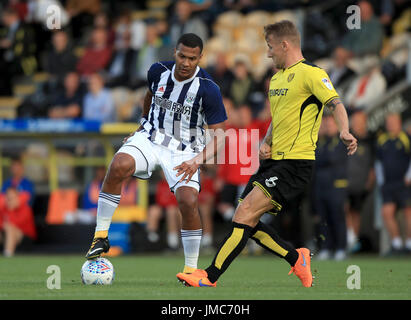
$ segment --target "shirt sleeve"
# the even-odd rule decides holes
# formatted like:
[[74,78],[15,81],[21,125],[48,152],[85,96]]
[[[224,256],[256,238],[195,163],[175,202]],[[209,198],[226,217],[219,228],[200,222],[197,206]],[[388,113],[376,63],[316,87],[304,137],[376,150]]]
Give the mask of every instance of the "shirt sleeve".
[[159,63],[154,63],[149,69],[147,72],[147,85],[151,93],[153,93],[152,88],[153,90],[153,83],[157,81],[158,82],[161,75],[161,73],[164,69],[164,67]]
[[339,97],[339,96],[331,82],[328,75],[323,69],[315,67],[307,73],[306,80],[306,85],[308,90],[324,105],[333,99]]
[[209,125],[220,123],[227,119],[226,111],[223,102],[221,93],[218,86],[214,83],[210,83],[210,84],[205,91],[205,93],[202,98],[203,100],[203,107],[205,115],[206,123]]

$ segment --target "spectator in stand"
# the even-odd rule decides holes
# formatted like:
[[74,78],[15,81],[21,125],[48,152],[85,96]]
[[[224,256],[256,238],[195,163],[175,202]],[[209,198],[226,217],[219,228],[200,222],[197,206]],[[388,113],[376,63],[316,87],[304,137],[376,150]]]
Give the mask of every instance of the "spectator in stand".
[[131,87],[131,82],[132,68],[130,68],[135,60],[136,51],[130,47],[130,34],[129,30],[118,34],[121,39],[116,39],[115,46],[113,53],[112,58],[107,68],[107,71],[105,75],[105,79],[107,87],[111,88],[118,87]]
[[137,197],[137,180],[133,177],[131,177],[123,183],[121,193],[121,199],[119,205],[120,206],[133,206],[137,205],[138,200]]
[[172,47],[171,40],[170,41],[169,26],[168,21],[165,19],[158,19],[155,23],[159,37],[160,37],[163,45],[170,48]]
[[[411,155],[410,137],[402,130],[402,123],[401,116],[396,113],[391,113],[386,116],[385,123],[386,132],[382,133],[377,140],[377,145],[376,156],[377,160],[376,167],[376,176],[378,185],[380,186],[383,200],[382,213],[383,220],[391,240],[391,249],[388,255],[394,255],[402,253],[405,249],[408,253],[411,253],[411,192],[410,190],[411,182],[406,175],[410,163]],[[405,226],[406,239],[404,244],[400,234],[400,227],[397,222],[396,217],[396,212],[402,209],[405,216]]]
[[153,243],[160,241],[160,222],[164,212],[165,213],[167,228],[167,244],[170,249],[174,250],[178,249],[180,244],[179,239],[179,231],[181,228],[181,217],[179,212],[178,205],[175,195],[171,192],[163,174],[162,175],[162,179],[156,184],[155,203],[149,206],[147,213],[147,219],[146,228],[148,240]]
[[347,65],[349,58],[349,53],[345,50],[341,48],[337,48],[333,53],[333,65],[328,72],[330,79],[334,86],[342,96],[348,86],[348,84],[354,79],[351,79],[355,76],[355,72]]
[[382,24],[374,14],[373,8],[369,1],[363,0],[358,2],[359,9],[360,7],[361,28],[349,30],[342,40],[341,49],[346,50],[350,58],[355,56],[359,57],[370,54],[373,55],[379,55],[383,42],[384,32]]
[[208,38],[208,31],[207,27],[203,21],[199,18],[192,15],[192,8],[191,3],[187,0],[178,0],[175,5],[174,20],[170,24],[170,31],[171,43],[176,43],[180,36],[185,33],[193,33],[197,35],[201,38],[203,42],[206,42]]
[[[155,203],[149,206],[147,214],[147,221],[146,228],[148,240],[153,243],[160,241],[160,220],[165,212],[167,227],[167,244],[170,249],[175,250],[179,248],[180,243],[179,238],[179,234],[181,227],[181,214],[178,208],[178,204],[175,196],[170,189],[162,172],[162,179],[156,184]],[[201,246],[203,248],[211,248],[213,239],[213,224],[212,215],[214,211],[215,192],[213,186],[214,182],[206,165],[201,172],[201,191],[199,194],[199,208],[203,226],[203,232]]]
[[114,29],[112,26],[110,17],[104,12],[99,12],[99,13],[95,15],[93,25],[95,29],[105,29],[107,32],[107,45],[111,47],[114,46],[115,38],[116,34]]
[[234,78],[234,76],[232,72],[228,66],[226,53],[222,52],[218,52],[216,55],[216,59],[214,64],[209,66],[208,70],[207,70],[219,87],[223,96],[229,96],[231,84]]
[[72,35],[74,39],[81,39],[85,33],[86,28],[91,27],[93,24],[94,16],[98,14],[101,10],[101,0],[86,0],[88,1],[80,0],[66,0],[66,10],[70,17],[70,26],[72,31]]
[[349,114],[356,110],[360,110],[369,111],[380,99],[386,91],[387,84],[385,79],[381,72],[380,66],[376,57],[363,60],[362,67],[360,67],[364,70],[349,86],[345,94],[345,102],[347,106],[347,110]]
[[28,6],[26,1],[14,0],[9,0],[9,7],[16,11],[18,14],[19,18],[21,21],[25,21],[26,18],[28,13]]
[[131,46],[134,50],[138,50],[144,45],[146,41],[145,37],[146,31],[146,24],[144,20],[140,19],[135,19],[130,22],[131,40]]
[[[129,11],[125,11],[121,13],[115,18],[115,20],[113,25],[114,35],[114,47],[118,48],[122,48],[125,47],[125,43],[122,43],[127,39],[131,44],[131,15]],[[127,35],[127,37],[124,36]]]
[[[246,185],[250,177],[258,167],[259,163],[258,154],[258,150],[251,151],[254,148],[258,148],[258,141],[252,141],[251,129],[254,129],[252,125],[252,113],[248,106],[244,105],[236,109],[227,110],[229,122],[226,127],[228,138],[225,145],[225,149],[224,162],[218,166],[217,178],[215,187],[216,191],[220,193],[220,200],[217,209],[226,221],[230,221],[233,215],[240,196]],[[266,134],[260,132],[259,139]],[[244,153],[240,152],[244,149]]]
[[37,69],[36,49],[35,36],[31,27],[20,21],[18,13],[14,9],[6,8],[1,15],[4,29],[0,31],[0,95],[12,95],[12,82],[14,77],[22,75],[32,75]]
[[213,243],[213,219],[215,200],[216,196],[214,188],[214,175],[213,177],[214,169],[213,171],[214,165],[204,165],[200,171],[201,191],[198,198],[199,204],[199,210],[202,222],[202,226],[203,232],[200,246],[203,248],[211,248]]
[[83,119],[87,120],[91,120],[105,122],[115,122],[116,118],[116,112],[112,96],[110,91],[104,87],[104,81],[102,76],[96,73],[90,76],[88,85],[89,89],[88,93],[85,95],[83,103]]
[[146,30],[146,41],[144,45],[137,51],[135,62],[131,66],[132,77],[131,81],[133,88],[139,88],[147,84],[147,73],[151,65],[159,61],[170,60],[172,57],[171,51],[166,47],[163,44],[159,34],[157,26],[154,21],[150,23],[147,23]]
[[380,22],[384,27],[387,34],[391,36],[391,32],[390,27],[392,23],[395,9],[393,3],[397,1],[389,0],[370,0],[371,5],[372,4],[374,11]]
[[251,75],[249,71],[249,67],[248,62],[245,58],[237,58],[234,64],[233,69],[234,78],[231,84],[229,91],[229,96],[232,100],[235,106],[239,106],[250,102],[251,94],[255,91],[256,84]]
[[[11,174],[10,178],[4,181],[2,188],[3,195],[9,188],[15,188],[19,192],[19,196],[22,204],[26,203],[31,206],[33,203],[35,194],[34,190],[34,186],[32,182],[26,177],[24,171],[25,171],[22,159],[19,157],[13,157],[11,160],[10,170]],[[2,202],[1,200],[0,203],[4,203],[4,197]]]
[[66,119],[81,118],[84,93],[81,87],[79,75],[74,72],[70,72],[65,76],[64,81],[64,89],[59,91],[52,102],[52,104],[48,111],[48,117],[54,119]]
[[97,211],[97,206],[98,198],[106,171],[106,170],[105,166],[101,166],[96,169],[95,176],[91,182],[87,185],[85,191],[82,201],[82,208],[86,210],[90,210],[91,211],[96,215]]
[[21,198],[17,189],[13,187],[9,187],[6,191],[4,207],[0,209],[0,231],[4,231],[2,235],[0,232],[0,242],[3,242],[4,246],[4,256],[9,257],[13,256],[18,245],[22,242],[24,237],[34,240],[36,239],[36,232],[32,210],[28,203],[21,200]]
[[76,67],[77,62],[77,58],[74,53],[71,45],[69,42],[69,37],[66,31],[62,30],[58,30],[53,33],[52,38],[52,48],[45,57],[43,65],[44,65],[44,70],[50,74],[49,84],[50,84],[52,90],[62,85],[65,77],[68,73],[74,71]]
[[110,61],[112,53],[112,48],[108,45],[107,40],[108,35],[106,30],[102,28],[96,28],[92,30],[90,45],[86,50],[78,62],[76,68],[78,72],[81,76],[88,76],[93,73],[99,72],[106,68]]
[[349,252],[358,252],[361,248],[361,244],[359,241],[362,211],[367,198],[373,191],[375,180],[374,164],[375,158],[375,140],[372,134],[367,131],[367,114],[362,111],[357,111],[352,115],[350,120],[352,132],[359,141],[357,151],[355,154],[348,158],[347,170],[348,182],[348,203],[346,215],[347,233],[347,243]]
[[346,238],[347,232],[345,218],[346,189],[348,184],[347,177],[347,158],[346,147],[339,138],[338,132],[338,128],[332,115],[324,113],[321,126],[324,126],[325,134],[319,138],[316,151],[314,196],[315,194],[315,207],[321,220],[319,228],[320,236],[324,241],[320,246],[320,251],[317,257],[320,260],[330,259],[333,250],[335,260],[342,260],[346,258]]

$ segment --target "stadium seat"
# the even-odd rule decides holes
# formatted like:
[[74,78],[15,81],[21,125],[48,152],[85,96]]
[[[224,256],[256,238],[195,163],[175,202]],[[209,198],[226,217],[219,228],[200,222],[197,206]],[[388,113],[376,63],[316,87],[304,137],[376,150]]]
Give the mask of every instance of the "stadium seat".
[[151,10],[166,10],[167,8],[170,4],[170,0],[148,0],[146,4],[147,8]]
[[148,10],[136,10],[131,13],[131,19],[134,20],[141,20],[148,19],[150,16],[150,14]]
[[38,73],[34,74],[32,78],[35,83],[42,83],[47,82],[50,78],[50,74],[46,72],[36,72]]
[[46,222],[49,224],[63,224],[65,220],[65,217],[68,212],[72,212],[78,209],[78,197],[79,195],[77,190],[73,189],[58,189],[51,192],[49,200],[48,209],[46,217]]
[[264,26],[270,23],[272,23],[271,20],[271,15],[266,11],[262,11],[259,10],[251,12],[244,17],[244,25],[248,28],[252,28],[256,27],[261,29]]
[[262,49],[260,50],[255,52],[251,54],[250,59],[251,57],[251,62],[254,67],[253,66],[252,72],[253,76],[257,79],[261,79],[267,71],[268,69],[272,67],[272,61],[271,59],[267,57],[267,51],[266,49]]
[[223,13],[218,16],[216,21],[216,25],[221,25],[233,28],[240,26],[243,22],[244,15],[239,12],[235,11],[228,11]]
[[36,90],[36,86],[33,84],[16,84],[13,88],[13,92],[15,96],[22,98],[23,98],[34,93]]
[[21,98],[17,97],[0,97],[0,118],[3,119],[12,119],[16,118],[17,114],[17,108],[20,106],[21,102]]
[[298,25],[298,21],[296,14],[292,11],[288,10],[284,10],[282,11],[276,12],[271,15],[270,23],[274,23],[283,20],[289,20]]
[[210,38],[206,44],[206,46],[214,46],[214,44],[210,44],[210,40],[212,43],[213,39],[220,39],[218,40],[213,40],[216,41],[222,41],[221,46],[222,44],[223,48],[227,46],[230,46],[234,38],[234,32],[235,34],[234,28],[230,27],[230,26],[214,24],[213,29],[214,37]]

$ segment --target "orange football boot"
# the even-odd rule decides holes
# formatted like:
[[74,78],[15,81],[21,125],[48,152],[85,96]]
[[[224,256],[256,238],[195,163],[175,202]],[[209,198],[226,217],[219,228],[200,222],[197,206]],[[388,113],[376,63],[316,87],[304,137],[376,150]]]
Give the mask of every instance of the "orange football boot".
[[197,269],[192,273],[178,273],[177,276],[178,280],[184,284],[185,286],[200,287],[216,287],[217,282],[213,283],[212,284],[208,278],[208,275],[206,271],[201,269]]
[[299,254],[297,261],[294,266],[290,269],[289,275],[293,273],[301,280],[303,286],[306,287],[312,287],[313,283],[313,277],[311,271],[310,262],[311,264],[311,257],[310,250],[306,248],[299,248],[301,249],[296,249]]

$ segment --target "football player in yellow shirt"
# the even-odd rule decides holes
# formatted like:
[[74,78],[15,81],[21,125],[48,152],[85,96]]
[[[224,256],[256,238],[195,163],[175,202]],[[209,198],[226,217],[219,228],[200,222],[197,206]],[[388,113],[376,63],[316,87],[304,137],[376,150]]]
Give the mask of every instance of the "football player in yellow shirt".
[[287,242],[280,238],[274,229],[260,221],[260,217],[266,212],[279,213],[282,207],[303,192],[310,181],[315,155],[316,144],[324,106],[328,107],[333,114],[339,129],[340,138],[347,147],[348,156],[354,154],[357,148],[357,140],[349,131],[348,117],[343,104],[324,70],[306,61],[301,52],[299,32],[292,22],[286,20],[265,26],[264,30],[268,49],[268,56],[273,60],[275,68],[279,70],[271,79],[268,96],[270,102],[272,121],[259,151],[261,161],[259,169],[250,179],[241,197],[233,219],[232,228],[219,249],[211,265],[205,270],[198,269],[191,274],[178,273],[176,277],[186,285],[195,287],[204,286],[215,287],[218,279],[242,250],[250,238],[272,253],[285,259],[291,266],[291,273],[295,273],[301,281],[304,287],[312,287],[312,275],[310,266],[311,256],[309,249],[305,248],[296,249]]

